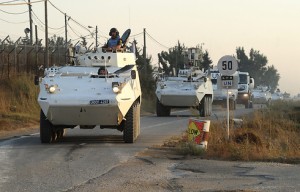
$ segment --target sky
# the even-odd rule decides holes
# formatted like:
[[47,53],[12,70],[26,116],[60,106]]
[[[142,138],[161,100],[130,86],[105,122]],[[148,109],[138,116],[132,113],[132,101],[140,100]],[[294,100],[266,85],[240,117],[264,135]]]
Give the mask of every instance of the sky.
[[[300,93],[300,81],[298,77],[300,68],[299,64],[300,44],[300,0],[294,0],[168,0],[105,0],[50,0],[47,4],[48,9],[49,37],[56,35],[64,37],[64,13],[71,17],[68,23],[68,39],[72,39],[74,44],[78,41],[80,36],[91,35],[98,27],[98,41],[100,45],[106,42],[110,28],[115,27],[122,33],[128,28],[132,30],[131,39],[135,38],[138,42],[138,47],[144,47],[143,32],[144,28],[147,32],[146,39],[147,55],[151,55],[153,59],[153,65],[157,65],[157,54],[177,45],[178,41],[188,47],[194,47],[201,44],[203,49],[208,51],[214,65],[217,65],[218,60],[225,55],[235,55],[237,47],[243,47],[248,57],[251,48],[258,51],[268,58],[268,66],[274,65],[280,75],[279,85],[280,91],[289,93],[293,96]],[[0,0],[0,40],[9,35],[12,40],[25,36],[24,29],[29,27],[29,13],[19,14],[28,10],[28,5],[3,5],[6,1],[11,4],[24,3],[29,0]],[[44,39],[45,7],[44,1],[36,0],[31,0],[34,13],[33,19],[34,25],[37,25],[39,39]],[[90,38],[87,43],[95,42],[95,38]],[[94,28],[86,28],[90,25]],[[55,7],[51,6],[50,1]]]

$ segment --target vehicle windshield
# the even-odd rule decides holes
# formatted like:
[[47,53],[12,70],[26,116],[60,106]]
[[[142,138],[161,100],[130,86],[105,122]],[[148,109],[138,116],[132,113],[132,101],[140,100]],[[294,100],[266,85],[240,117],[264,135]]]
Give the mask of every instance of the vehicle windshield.
[[212,84],[217,84],[217,79],[211,79]]
[[211,71],[211,78],[212,84],[217,84],[217,79],[219,75],[220,77],[220,73],[217,71]]
[[247,80],[247,75],[245,74],[239,74],[239,84],[247,84],[248,83]]

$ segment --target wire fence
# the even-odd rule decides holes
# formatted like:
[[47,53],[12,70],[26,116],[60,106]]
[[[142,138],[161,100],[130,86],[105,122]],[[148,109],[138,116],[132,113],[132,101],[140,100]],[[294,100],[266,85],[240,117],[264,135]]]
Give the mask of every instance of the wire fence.
[[[37,74],[39,69],[43,66],[44,67],[48,67],[44,65],[46,60],[45,58],[46,54],[45,47],[40,44],[32,45],[28,44],[27,41],[19,42],[19,40],[14,42],[6,40],[2,40],[0,47],[0,79],[4,79],[12,77],[18,75],[22,73]],[[58,45],[54,46],[49,47],[49,55],[48,66],[55,66],[53,65],[59,66],[70,62],[69,56],[69,48],[65,45]]]

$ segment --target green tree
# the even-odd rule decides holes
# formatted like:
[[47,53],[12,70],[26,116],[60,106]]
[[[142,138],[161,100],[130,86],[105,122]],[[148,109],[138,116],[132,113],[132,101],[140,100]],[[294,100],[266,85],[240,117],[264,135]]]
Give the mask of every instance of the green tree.
[[158,59],[165,74],[168,74],[175,75],[173,70],[174,68],[176,72],[177,71],[179,70],[177,69],[184,68],[185,63],[184,50],[186,50],[185,46],[180,44],[179,40],[176,47],[170,48],[168,52],[164,51],[163,51],[159,54],[158,55]]
[[272,89],[269,91],[274,92],[278,85],[279,79],[280,79],[280,75],[277,71],[273,65],[269,66],[268,65],[266,72],[265,70],[264,77],[265,77],[264,80],[263,85],[266,85],[270,87]]
[[49,40],[49,47],[64,46],[65,42],[64,38],[59,36],[53,35],[55,36],[52,36]]
[[206,49],[204,53],[203,52],[202,61],[200,62],[202,69],[203,67],[206,71],[207,70],[211,67],[212,61],[209,55],[209,53]]
[[267,57],[262,54],[258,51],[253,49],[250,50],[249,57],[247,56],[243,47],[239,47],[236,49],[237,59],[238,59],[239,71],[249,72],[250,76],[254,78],[255,82],[255,85],[261,85],[268,86],[273,90],[275,90],[278,85],[278,82],[280,78],[280,76],[277,71],[273,65],[271,67],[267,66],[268,61]]
[[149,99],[154,98],[155,92],[155,81],[153,77],[153,68],[151,64],[152,57],[146,57],[146,61],[144,58],[142,54],[141,55],[142,50],[139,48],[137,48],[136,51],[136,56],[137,60],[136,61],[139,73],[140,82],[143,95],[142,93],[143,98],[145,98]]
[[[187,52],[188,48],[186,47],[178,41],[177,45],[172,48],[170,48],[168,52],[166,51],[162,51],[162,52],[158,54],[158,59],[161,66],[161,69],[166,73],[164,74],[175,76],[174,72],[184,68],[189,64]],[[202,49],[203,48],[199,46],[195,47],[200,50],[200,55],[199,53],[198,58],[194,58],[198,61],[194,65],[200,66],[200,68],[208,69],[212,63],[212,61],[207,50],[203,53]]]

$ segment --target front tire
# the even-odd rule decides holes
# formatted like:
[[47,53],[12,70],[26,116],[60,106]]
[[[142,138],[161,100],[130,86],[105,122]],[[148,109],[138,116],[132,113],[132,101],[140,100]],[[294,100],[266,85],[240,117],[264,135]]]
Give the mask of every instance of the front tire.
[[125,143],[133,143],[137,138],[140,133],[140,110],[140,105],[139,103],[137,104],[133,104],[125,116],[125,120],[126,119],[124,123],[123,138]]
[[208,96],[204,96],[201,101],[199,105],[199,115],[202,117],[210,116],[212,111],[212,101],[211,97]]
[[46,117],[42,110],[41,109],[40,116],[40,137],[41,143],[50,143],[55,139],[53,134],[54,132],[53,127],[49,120]]
[[156,108],[156,113],[158,117],[166,116],[170,116],[171,108],[169,107],[164,106],[162,103],[161,104],[159,100],[157,97]]

